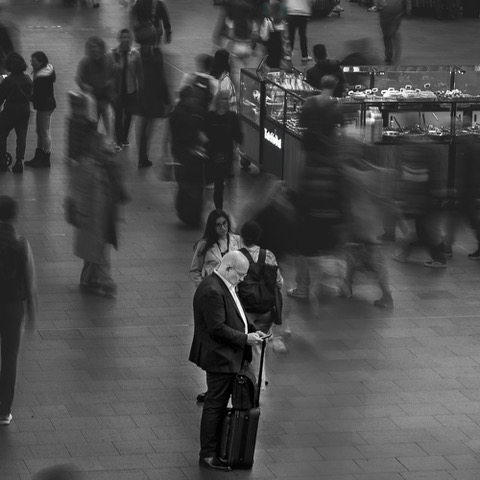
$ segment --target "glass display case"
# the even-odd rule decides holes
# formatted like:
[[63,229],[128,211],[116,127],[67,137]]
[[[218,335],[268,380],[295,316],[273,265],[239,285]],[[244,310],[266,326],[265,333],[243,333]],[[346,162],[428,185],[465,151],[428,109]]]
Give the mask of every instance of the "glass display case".
[[258,126],[260,125],[261,92],[262,88],[261,82],[257,77],[254,70],[244,69],[241,73],[239,104],[239,112],[240,116]]
[[[349,86],[344,98],[337,100],[344,113],[345,123],[363,135],[366,142],[393,147],[402,140],[424,136],[430,140],[442,145],[443,157],[439,163],[449,188],[453,188],[463,152],[461,144],[480,140],[480,66],[350,66],[343,68]],[[264,171],[273,173],[286,180],[296,177],[296,164],[301,162],[301,131],[298,122],[302,106],[308,97],[320,93],[304,82],[302,73],[297,70],[269,72],[261,81],[252,70],[241,70],[240,115],[245,124],[257,131],[252,141],[256,146],[257,163]]]

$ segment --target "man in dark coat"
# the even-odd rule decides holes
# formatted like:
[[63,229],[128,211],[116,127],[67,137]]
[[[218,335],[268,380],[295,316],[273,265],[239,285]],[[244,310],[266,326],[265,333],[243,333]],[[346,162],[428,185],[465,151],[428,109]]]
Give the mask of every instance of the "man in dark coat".
[[345,81],[342,68],[337,60],[331,60],[327,58],[327,54],[326,47],[322,44],[316,44],[313,49],[314,56],[316,63],[313,67],[307,70],[306,75],[306,81],[315,88],[321,89],[321,79],[326,75],[332,75],[336,77],[338,81],[336,88],[335,86],[334,95],[336,97],[342,97]]
[[246,276],[249,268],[249,262],[241,252],[235,251],[227,253],[214,273],[203,280],[197,289],[193,300],[194,316],[194,335],[189,360],[206,371],[208,391],[205,398],[200,429],[200,466],[216,470],[226,471],[230,468],[218,458],[219,453],[220,433],[228,402],[231,394],[233,377],[240,371],[243,361],[251,361],[251,346],[261,344],[264,333],[255,331],[254,325],[249,324],[235,290],[236,285]]

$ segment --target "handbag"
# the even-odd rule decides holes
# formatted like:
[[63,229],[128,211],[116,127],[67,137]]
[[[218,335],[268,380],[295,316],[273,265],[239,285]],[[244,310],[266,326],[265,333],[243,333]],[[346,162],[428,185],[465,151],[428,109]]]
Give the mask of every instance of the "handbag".
[[259,406],[260,394],[260,386],[262,382],[263,367],[266,347],[266,339],[263,339],[260,361],[258,380],[257,382],[253,373],[250,368],[250,364],[246,362],[243,362],[240,372],[237,373],[233,380],[232,393],[232,406],[234,410],[248,410]]
[[234,377],[232,391],[232,407],[236,410],[248,410],[254,407],[257,394],[257,387],[255,376],[251,371],[248,364],[244,362],[241,369]]

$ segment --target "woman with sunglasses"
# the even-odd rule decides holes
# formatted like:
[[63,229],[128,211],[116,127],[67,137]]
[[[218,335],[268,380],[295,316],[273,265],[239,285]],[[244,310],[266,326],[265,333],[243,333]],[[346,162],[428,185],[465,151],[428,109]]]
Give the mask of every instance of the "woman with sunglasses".
[[194,254],[189,273],[190,277],[198,287],[203,278],[211,274],[215,268],[219,265],[224,255],[229,252],[238,250],[243,246],[239,236],[231,232],[231,221],[226,212],[220,209],[215,209],[209,215],[207,219],[204,235],[194,246]]

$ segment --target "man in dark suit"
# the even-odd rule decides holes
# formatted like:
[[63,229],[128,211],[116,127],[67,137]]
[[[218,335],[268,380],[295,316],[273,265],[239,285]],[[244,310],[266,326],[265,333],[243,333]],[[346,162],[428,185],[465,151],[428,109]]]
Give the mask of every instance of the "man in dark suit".
[[226,254],[213,274],[205,278],[196,290],[193,301],[194,315],[194,334],[189,359],[206,372],[208,390],[205,398],[200,429],[200,440],[201,446],[199,463],[202,467],[226,471],[230,468],[217,457],[222,424],[231,392],[233,379],[240,370],[244,360],[251,361],[251,346],[261,344],[264,333],[255,331],[254,325],[249,324],[235,290],[236,285],[246,276],[250,264],[242,253],[235,251]]

